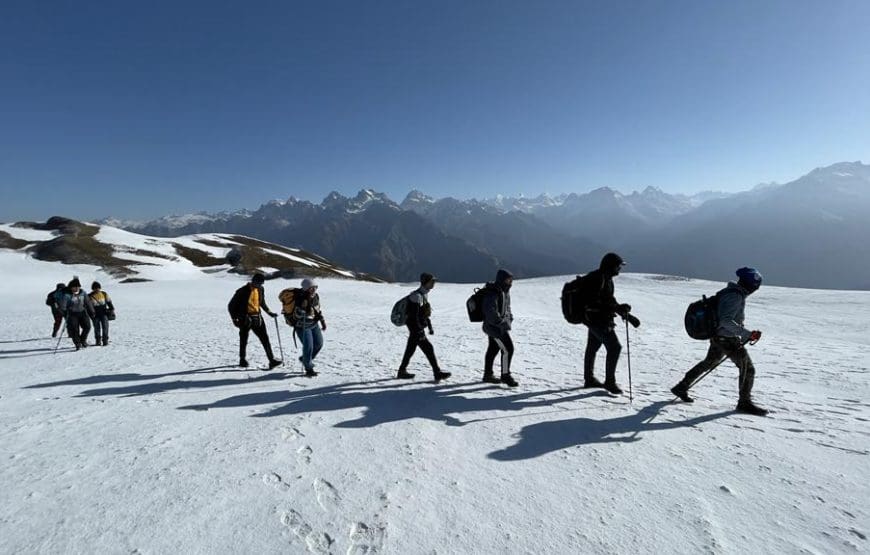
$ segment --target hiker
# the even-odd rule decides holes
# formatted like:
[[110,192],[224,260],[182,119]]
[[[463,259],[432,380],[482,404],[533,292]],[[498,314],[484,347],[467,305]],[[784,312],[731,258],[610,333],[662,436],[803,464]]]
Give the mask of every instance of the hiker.
[[95,341],[95,345],[100,346],[107,346],[109,341],[109,321],[114,319],[115,311],[114,306],[110,297],[105,291],[103,291],[99,282],[95,281],[92,284],[92,292],[88,295],[93,303],[95,314],[93,318]]
[[327,326],[321,310],[320,299],[317,291],[318,287],[314,280],[306,278],[302,280],[300,289],[294,290],[294,306],[292,316],[288,321],[294,328],[294,332],[302,343],[302,354],[298,359],[302,363],[306,377],[313,377],[319,374],[315,371],[314,360],[323,347],[323,338],[322,331],[326,331]]
[[754,404],[751,397],[755,374],[755,368],[745,347],[746,343],[760,341],[761,331],[748,331],[744,326],[746,298],[759,289],[762,283],[762,275],[754,268],[744,267],[737,270],[738,282],[728,282],[726,287],[717,293],[718,325],[715,336],[711,338],[706,358],[689,370],[681,381],[671,389],[672,393],[685,402],[690,403],[694,401],[688,394],[688,390],[698,378],[719,364],[727,357],[736,365],[739,371],[739,398],[736,410],[743,413],[762,416],[766,415],[768,411]]
[[426,336],[427,328],[430,335],[435,334],[431,321],[431,306],[428,301],[428,294],[435,287],[436,279],[431,273],[422,273],[420,277],[420,287],[407,297],[407,315],[406,324],[409,334],[404,354],[397,375],[397,379],[413,379],[416,375],[407,371],[408,365],[418,346],[427,358],[432,368],[434,379],[436,383],[451,376],[452,373],[441,371],[431,343]]
[[[483,317],[483,324],[482,328],[488,339],[488,346],[485,357],[483,382],[492,383],[503,383],[511,388],[519,385],[511,375],[511,364],[514,348],[510,335],[513,318],[510,303],[510,290],[513,280],[512,274],[504,269],[500,269],[497,273],[495,282],[487,285],[485,294],[482,301]],[[493,372],[493,365],[497,353],[501,353],[501,377],[496,377]]]
[[278,315],[270,311],[266,303],[263,285],[266,277],[261,273],[255,273],[250,282],[237,290],[228,304],[228,309],[234,325],[239,329],[240,344],[239,353],[239,366],[245,368],[249,366],[246,356],[246,351],[249,334],[252,330],[259,339],[266,353],[269,363],[268,367],[270,370],[280,365],[282,361],[274,358],[265,323],[261,313],[261,309],[274,318]]
[[60,308],[64,296],[66,291],[66,285],[62,283],[56,283],[56,289],[48,293],[45,304],[50,307],[54,322],[51,336],[52,338],[57,337],[57,334],[63,322],[63,314]]
[[[614,296],[613,278],[619,274],[625,262],[618,254],[610,252],[603,257],[597,270],[592,271],[582,278],[583,297],[587,299],[585,311],[585,322],[588,328],[587,341],[584,360],[584,388],[603,388],[614,395],[622,394],[622,389],[616,384],[615,373],[622,346],[615,332],[615,315],[627,318],[631,310],[631,305],[618,303]],[[594,375],[595,356],[603,344],[606,350],[605,379],[603,385]]]
[[79,279],[75,277],[68,285],[60,305],[60,309],[67,321],[67,332],[77,351],[88,346],[87,337],[91,328],[90,320],[95,314],[93,304],[89,296],[82,291]]

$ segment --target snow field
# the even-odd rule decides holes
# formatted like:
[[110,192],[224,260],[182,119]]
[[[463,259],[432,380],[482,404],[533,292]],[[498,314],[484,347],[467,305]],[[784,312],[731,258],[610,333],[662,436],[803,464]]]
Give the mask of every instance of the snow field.
[[[86,267],[71,268],[4,253],[0,257],[5,312],[0,322],[0,478],[0,552],[93,553],[235,552],[350,553],[842,553],[867,552],[870,437],[868,391],[870,294],[765,288],[748,300],[747,321],[765,334],[751,352],[757,368],[756,400],[776,412],[767,420],[734,414],[738,372],[727,362],[700,384],[694,405],[670,404],[669,388],[705,353],[705,344],[686,338],[680,322],[687,303],[722,284],[631,275],[616,278],[617,298],[632,305],[644,324],[630,333],[634,402],[581,388],[585,329],[562,321],[558,303],[564,277],[518,281],[513,290],[516,390],[479,384],[485,341],[479,327],[466,321],[463,304],[473,285],[438,284],[430,296],[436,334],[431,338],[443,368],[455,374],[436,386],[421,352],[412,361],[413,383],[393,379],[407,335],[388,321],[392,304],[414,286],[318,280],[328,328],[315,380],[303,378],[288,327],[280,325],[286,365],[268,373],[260,344],[252,335],[247,356],[253,368],[237,369],[238,334],[229,322],[225,303],[243,280],[225,275],[120,285]],[[118,308],[109,347],[72,352],[66,339],[55,356],[45,293],[73,275],[102,281]],[[297,281],[267,281],[267,302],[277,311],[277,293]],[[617,376],[627,392],[626,349]],[[274,349],[278,351],[274,324],[267,322]],[[596,370],[603,375],[603,349]]]

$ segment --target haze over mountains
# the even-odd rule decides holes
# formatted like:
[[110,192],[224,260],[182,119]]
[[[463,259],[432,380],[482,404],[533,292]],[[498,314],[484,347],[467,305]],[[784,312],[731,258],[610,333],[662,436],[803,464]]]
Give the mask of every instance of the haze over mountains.
[[652,187],[628,195],[603,187],[584,194],[474,200],[436,199],[414,190],[400,203],[368,188],[351,198],[332,192],[319,204],[290,197],[287,201],[272,201],[253,211],[167,217],[144,223],[109,222],[144,234],[168,237],[204,233],[236,233],[315,252],[349,268],[394,280],[413,281],[423,268],[453,282],[489,280],[499,266],[509,267],[519,277],[582,273],[596,266],[604,251],[622,252],[630,264],[629,271],[671,274],[718,280],[730,279],[736,266],[751,265],[761,268],[767,283],[787,286],[870,290],[870,165],[843,162],[819,169],[785,185],[765,185],[737,194],[704,193],[694,196],[674,195]]

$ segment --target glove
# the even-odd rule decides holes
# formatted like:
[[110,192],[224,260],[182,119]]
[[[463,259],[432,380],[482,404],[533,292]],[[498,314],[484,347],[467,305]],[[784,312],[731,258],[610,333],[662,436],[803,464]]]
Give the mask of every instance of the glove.
[[233,325],[238,328],[240,328],[241,327],[241,323],[239,319],[235,318],[233,318],[232,321]]
[[321,327],[322,331],[326,331],[327,327],[325,320],[321,320]]
[[434,330],[431,324],[429,324],[428,329],[430,335],[434,335]]
[[618,305],[616,310],[617,314],[618,314],[624,317],[630,312],[632,308],[630,304],[624,303],[619,305]]
[[634,328],[638,328],[641,324],[640,320],[636,317],[630,313],[626,313],[625,317],[626,319]]
[[758,330],[755,330],[751,332],[750,337],[750,342],[754,343],[760,340],[762,335],[762,332]]

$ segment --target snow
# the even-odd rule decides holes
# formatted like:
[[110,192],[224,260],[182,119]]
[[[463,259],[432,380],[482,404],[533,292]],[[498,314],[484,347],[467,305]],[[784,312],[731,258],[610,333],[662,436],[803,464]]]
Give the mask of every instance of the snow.
[[32,242],[48,241],[53,239],[56,235],[53,231],[29,229],[27,228],[16,227],[11,224],[0,224],[0,232],[4,232],[16,239]]
[[292,260],[311,267],[320,267],[321,265],[309,259],[297,256],[295,256],[279,250],[271,249],[264,248],[263,251],[267,253],[286,258],[287,259]]
[[[842,553],[867,552],[870,437],[868,362],[870,293],[763,288],[748,301],[747,319],[765,335],[751,351],[757,367],[756,400],[776,412],[767,420],[734,414],[736,370],[725,364],[698,386],[695,404],[671,404],[667,390],[705,353],[704,343],[686,338],[681,323],[684,305],[721,284],[625,274],[616,279],[617,298],[631,303],[644,325],[630,333],[634,402],[581,388],[583,329],[563,322],[558,306],[563,277],[518,281],[513,289],[516,390],[479,384],[485,342],[478,326],[465,320],[464,303],[473,286],[439,283],[432,293],[435,350],[452,379],[435,386],[419,352],[411,365],[419,377],[411,382],[392,380],[407,335],[388,321],[393,302],[408,292],[408,286],[322,279],[319,290],[328,324],[316,379],[302,379],[298,363],[266,373],[264,353],[253,336],[249,349],[250,370],[235,367],[238,337],[226,314],[226,303],[244,277],[200,275],[194,279],[120,285],[88,268],[38,262],[19,253],[0,252],[0,279],[16,286],[0,289],[5,315],[0,321],[0,492],[0,552],[361,553]],[[98,276],[118,307],[109,347],[72,352],[66,339],[54,356],[55,341],[45,337],[51,319],[42,299],[56,281],[67,281],[75,271],[84,282]],[[298,357],[286,325],[281,327],[285,360]],[[279,307],[276,294],[291,281],[267,281],[268,302]],[[618,369],[619,382],[628,389],[625,350]]]

